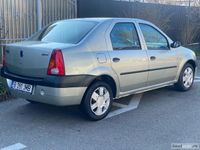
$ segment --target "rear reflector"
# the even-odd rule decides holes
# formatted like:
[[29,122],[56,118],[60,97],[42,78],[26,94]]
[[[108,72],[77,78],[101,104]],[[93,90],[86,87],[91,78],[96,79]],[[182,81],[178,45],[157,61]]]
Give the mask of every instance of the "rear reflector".
[[65,70],[63,57],[62,53],[60,49],[54,49],[56,50],[52,50],[54,51],[52,52],[49,64],[47,74],[50,75],[65,75]]

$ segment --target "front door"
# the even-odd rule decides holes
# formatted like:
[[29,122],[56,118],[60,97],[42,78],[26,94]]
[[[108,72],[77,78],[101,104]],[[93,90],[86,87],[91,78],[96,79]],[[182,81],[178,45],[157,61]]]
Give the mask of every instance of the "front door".
[[177,67],[177,58],[176,51],[174,50],[170,50],[170,47],[167,38],[158,30],[152,26],[151,25],[143,24],[139,24],[140,27],[144,38],[146,43],[147,51],[149,62],[149,68],[148,85],[154,85],[172,81],[175,80],[178,68]]

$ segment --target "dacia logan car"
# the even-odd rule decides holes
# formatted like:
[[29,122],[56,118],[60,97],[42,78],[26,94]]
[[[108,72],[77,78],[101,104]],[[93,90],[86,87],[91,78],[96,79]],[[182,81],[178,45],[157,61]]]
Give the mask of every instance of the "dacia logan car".
[[196,55],[190,50],[181,46],[179,42],[174,42],[164,33],[152,23],[139,19],[117,18],[84,18],[82,19],[72,19],[60,21],[50,24],[27,40],[22,42],[7,45],[4,49],[3,64],[1,75],[6,78],[8,87],[11,93],[17,96],[25,99],[32,103],[37,102],[61,106],[72,105],[81,105],[86,115],[93,120],[99,120],[105,117],[109,112],[111,108],[113,99],[118,99],[129,95],[143,92],[167,86],[173,85],[178,89],[182,91],[186,91],[190,89],[193,84],[196,65]]

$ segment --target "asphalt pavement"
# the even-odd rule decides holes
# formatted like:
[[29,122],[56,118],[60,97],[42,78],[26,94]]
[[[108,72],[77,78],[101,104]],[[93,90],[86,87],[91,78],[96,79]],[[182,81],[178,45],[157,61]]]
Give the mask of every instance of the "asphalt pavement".
[[7,150],[17,150],[21,149],[34,150],[111,150],[170,150],[172,143],[200,143],[200,83],[197,79],[192,89],[187,92],[179,92],[170,87],[168,87],[144,93],[140,100],[139,105],[134,109],[127,111],[123,111],[103,120],[96,122],[87,121],[77,106],[71,107],[57,107],[40,104],[31,104],[22,99],[16,99],[7,101],[0,103],[0,149]]

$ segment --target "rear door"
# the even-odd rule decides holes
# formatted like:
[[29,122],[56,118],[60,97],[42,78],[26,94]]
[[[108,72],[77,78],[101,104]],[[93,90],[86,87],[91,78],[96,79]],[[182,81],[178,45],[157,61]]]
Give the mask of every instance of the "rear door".
[[120,22],[116,23],[113,23],[110,30],[109,35],[111,45],[111,49],[109,50],[109,54],[111,58],[111,62],[113,70],[115,71],[118,76],[120,83],[120,92],[125,94],[125,93],[145,86],[147,81],[148,71],[147,73],[148,67],[148,63],[147,54],[145,50],[142,50],[142,48],[136,27],[134,23],[132,22]]
[[157,28],[153,26],[148,24],[140,23],[139,25],[143,35],[146,45],[148,55],[149,63],[149,68],[148,85],[154,85],[172,81],[175,79],[177,72],[177,66],[178,60],[177,55],[175,50],[170,50],[170,48],[168,40],[166,36]]

